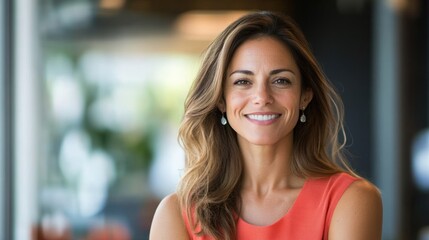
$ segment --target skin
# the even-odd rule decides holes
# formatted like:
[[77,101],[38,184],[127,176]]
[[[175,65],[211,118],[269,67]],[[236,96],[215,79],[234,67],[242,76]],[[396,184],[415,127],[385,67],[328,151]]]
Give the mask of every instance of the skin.
[[[293,130],[299,118],[299,109],[305,108],[313,97],[313,92],[309,89],[302,89],[299,69],[288,48],[276,39],[269,37],[261,37],[246,41],[237,49],[227,70],[227,78],[224,83],[224,102],[220,103],[218,107],[222,112],[226,112],[228,123],[237,133],[239,146],[242,151],[244,164],[243,186],[241,192],[241,197],[243,202],[241,216],[244,221],[256,225],[269,225],[279,220],[292,206],[300,192],[305,180],[289,172],[289,165],[292,157],[293,139]],[[354,183],[348,188],[339,202],[334,212],[329,232],[329,239],[350,239],[354,240],[381,239],[381,197],[376,188],[368,182],[362,180]],[[176,195],[172,194],[164,199],[160,204],[155,214],[150,233],[150,240],[165,239],[189,239],[181,215],[179,204]]]
[[236,51],[231,61],[224,86],[224,92],[225,104],[220,104],[220,110],[225,111],[229,124],[237,133],[239,146],[242,151],[244,163],[244,171],[243,188],[241,192],[243,203],[241,218],[249,223],[257,225],[269,225],[281,218],[293,204],[305,181],[289,173],[289,166],[293,144],[293,130],[298,121],[300,108],[305,108],[312,98],[312,93],[310,89],[302,90],[300,72],[289,49],[276,39],[267,37],[262,37],[244,42]]
[[151,226],[149,240],[163,240],[167,239],[188,240],[190,239],[187,233],[187,231],[181,215],[180,207],[178,199],[176,194],[171,194],[162,200],[157,209],[154,216]]

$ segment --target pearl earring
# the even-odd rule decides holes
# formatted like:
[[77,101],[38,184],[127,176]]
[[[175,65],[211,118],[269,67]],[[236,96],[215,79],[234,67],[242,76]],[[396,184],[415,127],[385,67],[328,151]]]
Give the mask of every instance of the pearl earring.
[[304,107],[300,110],[302,110],[302,113],[300,117],[300,122],[305,123],[306,121],[306,117],[304,112],[305,108]]
[[227,119],[225,117],[224,112],[223,114],[222,112],[221,123],[224,127],[227,123]]

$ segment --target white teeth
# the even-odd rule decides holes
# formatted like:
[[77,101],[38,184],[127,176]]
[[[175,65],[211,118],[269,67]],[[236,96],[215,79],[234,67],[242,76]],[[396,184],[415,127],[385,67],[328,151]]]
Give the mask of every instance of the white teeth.
[[266,115],[261,115],[251,114],[247,116],[250,118],[250,119],[260,121],[264,121],[271,120],[278,117],[280,115],[276,114]]

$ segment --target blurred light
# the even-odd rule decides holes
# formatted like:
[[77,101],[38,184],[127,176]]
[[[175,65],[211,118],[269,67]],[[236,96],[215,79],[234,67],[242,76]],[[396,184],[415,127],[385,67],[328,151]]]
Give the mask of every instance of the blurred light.
[[416,15],[420,12],[421,8],[420,0],[385,0],[390,7],[400,13],[406,13],[412,15]]
[[94,150],[91,152],[90,138],[85,133],[79,130],[71,130],[65,136],[60,151],[60,168],[70,186],[77,186],[77,205],[80,215],[84,217],[91,217],[98,213],[104,206],[109,186],[116,177],[116,171],[113,160],[106,152],[99,150]]
[[98,86],[99,85],[108,86],[112,85],[110,74],[111,69],[112,65],[109,57],[102,53],[97,51],[88,51],[84,53],[79,59],[78,66],[80,72],[82,76],[89,84]]
[[99,3],[99,7],[103,9],[110,10],[117,10],[122,8],[125,2],[125,0],[100,0]]
[[78,190],[77,188],[80,213],[82,217],[92,217],[100,212],[102,208],[103,208],[107,198],[108,188],[115,178],[116,176],[115,168],[113,164],[113,159],[106,153],[100,150],[95,150],[91,155],[89,160],[84,164],[78,183]]
[[249,12],[246,11],[190,11],[184,13],[178,17],[175,24],[175,28],[178,33],[184,37],[197,40],[212,40],[231,23],[240,17]]
[[178,107],[178,101],[183,102],[188,88],[195,75],[198,58],[180,54],[140,54],[126,55],[118,52],[108,53],[97,51],[91,51],[84,54],[79,61],[79,72],[95,90],[95,100],[90,103],[88,112],[90,121],[98,128],[111,130],[115,132],[135,132],[143,129],[155,120],[158,114],[166,113],[174,116],[170,120],[176,121],[182,115],[182,109]]
[[390,6],[394,9],[398,10],[402,10],[406,9],[407,5],[407,2],[411,0],[386,0],[389,6]]
[[64,76],[58,76],[52,83],[52,94],[51,101],[53,114],[56,123],[63,126],[74,125],[78,124],[82,120],[84,109],[84,99],[82,91],[78,83],[70,76]]
[[108,88],[114,85],[120,84],[131,85],[138,85],[147,80],[149,74],[155,69],[148,63],[150,63],[147,59],[150,57],[135,54],[131,55],[132,54],[127,55],[118,53],[108,53],[105,51],[95,51],[94,50],[85,52],[79,60],[79,69],[86,81],[98,87]]
[[89,158],[91,146],[90,140],[88,135],[84,131],[74,129],[67,132],[64,137],[60,149],[59,158],[59,162],[61,171],[68,183],[74,184],[79,178],[82,170],[85,163]]
[[66,127],[78,124],[81,120],[83,115],[84,103],[83,93],[78,81],[72,61],[68,56],[61,54],[55,54],[48,57],[45,71],[48,85],[51,95],[50,99],[51,103],[53,117],[56,123],[61,127]]
[[412,153],[412,164],[413,176],[416,184],[419,189],[423,191],[429,191],[429,129],[428,129],[418,135],[415,140],[413,144]]
[[183,150],[177,142],[177,128],[172,126],[164,126],[158,142],[156,144],[156,148],[154,162],[150,170],[149,177],[149,182],[151,189],[155,196],[161,199],[176,190],[178,182],[180,178],[181,172],[184,168],[185,157]]
[[143,114],[141,109],[144,104],[140,102],[144,96],[138,90],[118,86],[107,96],[98,97],[89,107],[89,119],[94,125],[101,129],[108,129],[114,132],[137,132],[142,129],[144,123],[142,121]]

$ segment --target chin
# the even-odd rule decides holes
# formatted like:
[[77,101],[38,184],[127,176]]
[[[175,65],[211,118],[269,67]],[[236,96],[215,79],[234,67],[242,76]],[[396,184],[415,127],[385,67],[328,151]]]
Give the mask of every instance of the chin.
[[265,138],[249,138],[245,140],[249,143],[249,144],[261,146],[267,146],[276,144],[279,141],[277,141],[271,137],[267,137]]

